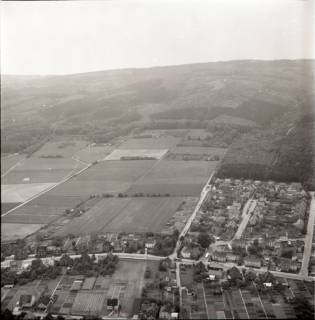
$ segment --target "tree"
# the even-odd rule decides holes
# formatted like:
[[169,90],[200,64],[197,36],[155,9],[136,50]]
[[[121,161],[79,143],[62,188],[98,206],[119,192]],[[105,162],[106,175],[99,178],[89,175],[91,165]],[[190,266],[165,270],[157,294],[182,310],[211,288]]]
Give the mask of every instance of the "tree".
[[42,242],[44,239],[43,235],[40,233],[39,232],[36,236],[36,241],[38,242]]
[[1,311],[1,319],[6,320],[10,320],[15,319],[15,318],[10,310],[6,308],[2,313]]
[[54,318],[51,313],[48,313],[44,318],[44,320],[53,320]]
[[178,239],[179,235],[179,233],[178,229],[174,229],[173,233],[173,237],[176,239]]
[[57,247],[61,247],[63,244],[63,238],[59,236],[56,236],[53,240],[52,244]]
[[206,233],[205,232],[201,232],[198,237],[198,242],[202,248],[206,249],[207,248],[208,248],[212,241],[211,242],[211,237]]

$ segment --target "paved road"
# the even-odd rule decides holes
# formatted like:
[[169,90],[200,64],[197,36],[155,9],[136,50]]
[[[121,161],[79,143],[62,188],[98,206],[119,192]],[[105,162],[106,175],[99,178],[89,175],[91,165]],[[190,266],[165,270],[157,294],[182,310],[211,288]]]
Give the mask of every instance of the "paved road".
[[237,231],[234,236],[233,240],[236,239],[240,239],[246,227],[251,216],[251,214],[254,210],[257,204],[257,200],[249,199],[243,208],[242,219],[241,223],[240,223]]
[[[166,257],[150,255],[142,254],[115,253],[113,254],[118,256],[122,259],[141,260],[146,260],[159,261],[166,258]],[[207,266],[214,268],[231,269],[234,265],[240,269],[248,269],[253,270],[258,273],[264,273],[268,270],[255,269],[243,266],[238,266],[232,263],[207,262],[202,262]],[[306,276],[299,274],[294,274],[275,271],[268,271],[276,276],[291,279],[311,281],[315,281],[315,277]],[[46,264],[52,264],[56,261],[60,260],[61,256],[51,257],[41,258],[42,262]],[[184,259],[180,259],[177,264],[188,264],[193,265],[201,262],[197,260]],[[1,268],[5,268],[10,266],[10,261],[14,260],[6,260],[1,263]],[[24,266],[30,265],[32,261],[37,258],[31,258],[22,261]],[[100,253],[95,255],[96,258],[104,257],[108,255],[108,253]],[[69,255],[72,259],[81,257],[80,253],[79,255]],[[93,256],[90,253],[89,256]]]
[[300,269],[300,273],[303,277],[308,275],[308,268],[311,254],[312,250],[313,234],[314,230],[315,218],[315,192],[310,192],[312,198],[311,203],[309,217],[307,228],[307,233],[305,237],[305,242],[304,251],[301,270]]
[[200,209],[202,204],[206,197],[208,193],[211,188],[210,183],[212,178],[214,174],[214,171],[213,171],[206,184],[203,189],[201,193],[200,198],[192,214],[187,221],[185,226],[181,232],[173,253],[168,257],[172,259],[176,257],[177,257],[177,252],[180,248],[181,247],[181,243],[180,238],[185,237],[185,236],[190,228],[191,225],[196,216],[197,213]]

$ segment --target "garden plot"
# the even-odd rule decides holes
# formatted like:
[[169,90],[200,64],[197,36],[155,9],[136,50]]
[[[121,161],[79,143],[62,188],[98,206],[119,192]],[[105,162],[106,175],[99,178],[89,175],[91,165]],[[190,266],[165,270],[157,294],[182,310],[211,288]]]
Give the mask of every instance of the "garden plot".
[[73,303],[72,310],[71,310],[73,314],[85,315],[90,314],[97,315],[101,314],[105,300],[105,296],[103,292],[98,293],[94,292],[84,291],[85,292],[80,292],[77,294]]

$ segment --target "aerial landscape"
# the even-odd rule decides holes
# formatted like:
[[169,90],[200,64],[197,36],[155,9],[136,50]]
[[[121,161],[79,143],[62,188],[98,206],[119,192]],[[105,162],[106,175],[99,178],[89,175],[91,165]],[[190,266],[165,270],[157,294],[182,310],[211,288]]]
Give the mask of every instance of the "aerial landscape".
[[315,60],[310,58],[244,59],[223,59],[219,61],[113,68],[106,68],[102,71],[51,73],[9,71],[1,73],[1,317],[8,319],[314,319],[315,265]]

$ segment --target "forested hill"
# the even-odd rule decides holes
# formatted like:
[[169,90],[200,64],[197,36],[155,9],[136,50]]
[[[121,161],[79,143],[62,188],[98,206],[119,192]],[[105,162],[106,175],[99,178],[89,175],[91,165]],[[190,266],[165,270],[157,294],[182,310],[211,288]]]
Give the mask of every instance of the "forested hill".
[[244,135],[232,144],[223,162],[219,172],[219,177],[233,177],[283,181],[286,182],[301,181],[308,190],[315,190],[315,97],[311,95],[305,97],[305,99],[301,104],[298,113],[294,108],[272,122],[270,127],[257,129],[249,134]]
[[[255,61],[249,60],[198,64],[140,69],[131,69],[104,71],[61,76],[1,76],[1,144],[3,153],[30,152],[44,140],[56,135],[78,135],[94,142],[107,142],[116,137],[129,133],[135,129],[148,128],[165,129],[189,127],[198,128],[205,128],[213,121],[220,119],[240,126],[253,128],[240,140],[234,141],[231,150],[227,155],[223,174],[231,172],[229,163],[235,159],[231,155],[242,152],[249,145],[258,145],[266,149],[262,158],[277,151],[277,159],[282,159],[286,151],[277,149],[281,141],[284,146],[294,139],[286,141],[283,132],[300,120],[301,128],[306,128],[305,122],[312,126],[309,115],[310,109],[303,104],[306,97],[314,93],[314,72],[315,64],[313,60],[303,60]],[[272,172],[271,168],[279,162],[270,156],[271,165],[264,172]],[[282,131],[275,134],[278,119],[280,119]],[[309,136],[309,132],[298,134],[303,141]],[[248,154],[245,164],[249,162],[252,155]],[[255,166],[260,167],[261,163],[254,160]],[[270,144],[271,139],[276,142]]]

